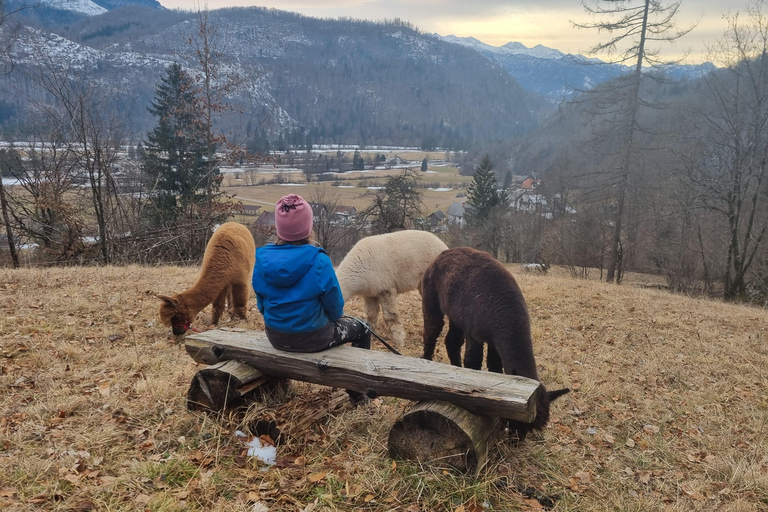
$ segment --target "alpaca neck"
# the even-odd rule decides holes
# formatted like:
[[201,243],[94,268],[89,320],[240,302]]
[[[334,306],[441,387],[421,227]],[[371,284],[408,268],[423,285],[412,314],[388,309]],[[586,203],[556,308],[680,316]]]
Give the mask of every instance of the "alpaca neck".
[[188,314],[192,319],[196,317],[198,313],[215,300],[221,290],[207,284],[202,284],[198,281],[190,288],[180,293],[180,297],[187,308]]

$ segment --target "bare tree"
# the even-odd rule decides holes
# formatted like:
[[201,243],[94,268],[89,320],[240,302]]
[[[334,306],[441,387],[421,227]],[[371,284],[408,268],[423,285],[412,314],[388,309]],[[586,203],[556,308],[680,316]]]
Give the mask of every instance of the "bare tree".
[[601,87],[592,92],[596,115],[602,117],[604,123],[595,125],[603,128],[600,138],[613,138],[613,164],[606,170],[604,187],[610,187],[615,207],[613,218],[613,233],[606,277],[607,282],[621,281],[617,277],[617,268],[622,269],[622,239],[624,235],[627,195],[630,191],[630,179],[633,163],[639,159],[638,134],[645,130],[638,123],[639,110],[650,105],[640,97],[641,82],[646,73],[645,67],[652,69],[669,63],[659,59],[659,49],[652,47],[653,43],[674,41],[692,30],[676,30],[674,20],[681,2],[675,2],[665,6],[661,0],[594,0],[589,3],[582,1],[582,5],[596,21],[573,24],[578,27],[609,33],[608,40],[593,47],[591,53],[617,54],[612,63],[633,65],[631,72],[619,78],[606,87]]
[[126,139],[123,120],[119,115],[120,109],[119,103],[120,93],[111,94],[102,92],[92,85],[85,71],[76,74],[69,68],[62,68],[54,62],[53,57],[40,50],[37,54],[38,66],[34,73],[34,78],[47,93],[45,99],[33,101],[35,110],[45,116],[49,125],[53,126],[61,138],[60,142],[66,145],[78,168],[84,171],[88,179],[92,209],[97,225],[98,240],[102,261],[108,264],[111,260],[111,244],[113,232],[121,218],[119,214],[122,209],[120,195],[113,171],[118,161],[121,143]]
[[721,69],[707,76],[703,101],[699,103],[693,119],[698,129],[688,141],[687,150],[680,154],[681,167],[686,180],[685,185],[694,187],[707,209],[716,213],[724,219],[727,253],[723,275],[724,295],[725,300],[747,300],[750,268],[761,257],[768,223],[768,58],[768,16],[765,10],[766,2],[759,1],[752,4],[744,22],[738,14],[726,16],[729,24],[725,35],[712,50]]
[[223,149],[227,151],[226,158],[232,160],[237,156],[243,154],[243,146],[239,144],[232,144],[224,134],[216,132],[214,125],[216,117],[233,108],[226,101],[226,97],[239,82],[239,77],[224,72],[224,53],[220,47],[223,43],[217,27],[210,19],[209,11],[206,6],[197,10],[197,32],[186,41],[193,50],[198,74],[196,78],[200,87],[199,106],[202,114],[201,119],[204,124],[202,130],[206,137],[206,153],[205,158],[208,171],[206,175],[206,191],[208,211],[215,212],[214,200],[218,194],[218,190],[221,179],[217,152]]
[[[12,46],[16,38],[15,30],[9,27],[8,21],[13,14],[18,11],[6,11],[6,4],[5,0],[0,0],[0,74],[8,74],[12,72],[13,68],[13,61],[11,53]],[[8,202],[2,180],[3,170],[5,166],[4,163],[6,156],[5,149],[0,156],[0,206],[2,209],[2,214],[13,267],[17,269],[20,265],[18,255],[16,249],[12,227],[11,228]]]
[[15,150],[8,151],[4,160],[6,168],[19,183],[8,196],[10,217],[16,232],[39,245],[44,252],[56,259],[65,259],[82,253],[82,229],[85,223],[83,216],[81,188],[78,184],[75,159],[67,145],[62,143],[59,133],[42,120],[30,119],[34,121],[35,133],[43,134],[33,138],[25,152],[25,159]]
[[382,189],[367,193],[371,198],[369,205],[358,214],[360,218],[370,223],[372,234],[378,234],[387,233],[405,229],[418,228],[423,217],[423,206],[422,195],[416,186],[420,180],[420,175],[414,170],[409,168],[397,175],[389,176]]
[[13,230],[11,226],[8,202],[5,192],[4,185],[1,178],[6,175],[10,175],[6,163],[7,155],[7,151],[3,149],[4,150],[0,150],[0,209],[2,213],[3,222],[5,227],[8,244],[12,262],[14,268],[18,268],[20,264],[13,234]]
[[356,226],[346,225],[341,227],[335,220],[334,213],[340,204],[341,195],[327,185],[312,188],[309,198],[310,202],[320,210],[315,216],[313,228],[317,241],[328,253],[334,261],[340,259],[354,244],[357,240],[357,231]]

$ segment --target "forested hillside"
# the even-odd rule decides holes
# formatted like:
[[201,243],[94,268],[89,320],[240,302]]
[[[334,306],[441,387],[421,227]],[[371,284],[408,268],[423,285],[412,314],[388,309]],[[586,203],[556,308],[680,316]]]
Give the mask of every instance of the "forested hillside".
[[[226,96],[233,109],[218,118],[219,125],[238,139],[260,137],[275,140],[281,135],[299,145],[333,142],[463,148],[477,142],[508,139],[535,127],[553,109],[550,101],[522,89],[510,75],[476,52],[422,33],[403,22],[378,23],[350,20],[319,20],[281,11],[252,8],[236,8],[211,11],[208,23],[219,61],[231,86]],[[22,137],[29,134],[28,113],[42,96],[39,76],[56,69],[120,94],[131,107],[125,107],[126,123],[137,140],[151,125],[146,110],[155,86],[166,66],[177,60],[194,73],[198,66],[191,46],[185,42],[198,31],[196,14],[156,10],[133,5],[58,25],[21,30],[15,52],[16,71],[10,76],[0,78],[0,88],[3,92],[5,117],[0,120],[7,136]]]

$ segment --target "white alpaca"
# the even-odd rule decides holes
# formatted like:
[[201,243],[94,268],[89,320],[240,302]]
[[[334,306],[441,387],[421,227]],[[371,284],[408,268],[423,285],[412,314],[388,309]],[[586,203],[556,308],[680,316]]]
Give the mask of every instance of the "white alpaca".
[[355,296],[362,296],[365,302],[367,321],[375,330],[380,306],[394,346],[400,347],[406,338],[400,319],[395,295],[417,289],[421,292],[421,279],[427,267],[441,252],[448,249],[445,243],[435,235],[426,231],[406,230],[387,234],[371,236],[361,239],[348,253],[336,270],[342,293],[345,300]]

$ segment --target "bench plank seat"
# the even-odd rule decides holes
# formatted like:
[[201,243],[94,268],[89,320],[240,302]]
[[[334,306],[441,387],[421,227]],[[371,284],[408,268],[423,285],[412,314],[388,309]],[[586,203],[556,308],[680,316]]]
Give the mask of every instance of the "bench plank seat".
[[186,352],[197,362],[210,365],[229,360],[237,360],[249,365],[270,377],[293,379],[328,386],[361,391],[380,396],[393,396],[415,401],[437,400],[451,403],[477,414],[494,417],[506,418],[530,423],[534,420],[541,385],[538,381],[522,377],[456,367],[448,364],[373,350],[360,349],[345,345],[314,353],[300,353],[283,351],[273,348],[263,331],[235,329],[231,330],[217,329],[186,336],[185,343]]

